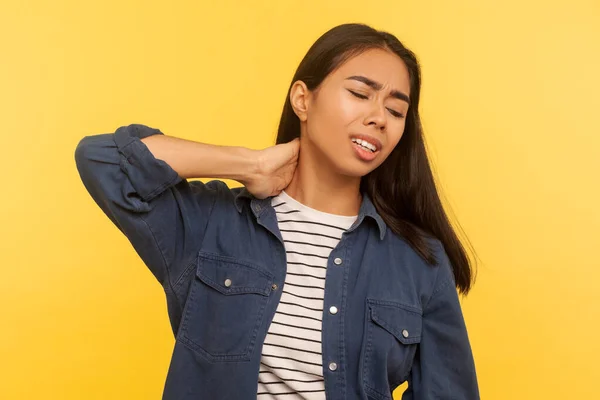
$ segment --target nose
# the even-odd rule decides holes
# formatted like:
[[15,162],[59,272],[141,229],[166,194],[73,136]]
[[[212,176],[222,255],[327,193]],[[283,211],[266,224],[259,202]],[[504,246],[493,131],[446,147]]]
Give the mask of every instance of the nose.
[[364,122],[364,124],[368,126],[373,125],[377,129],[382,131],[385,130],[386,124],[385,109],[384,105],[374,104]]

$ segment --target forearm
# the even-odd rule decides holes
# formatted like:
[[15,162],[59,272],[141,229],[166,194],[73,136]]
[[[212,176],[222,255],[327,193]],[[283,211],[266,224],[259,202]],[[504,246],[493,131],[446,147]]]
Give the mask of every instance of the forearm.
[[243,184],[255,173],[257,164],[254,150],[236,146],[221,146],[198,142],[165,135],[155,135],[140,139],[155,157],[165,162],[183,178],[206,178],[229,179],[235,180]]

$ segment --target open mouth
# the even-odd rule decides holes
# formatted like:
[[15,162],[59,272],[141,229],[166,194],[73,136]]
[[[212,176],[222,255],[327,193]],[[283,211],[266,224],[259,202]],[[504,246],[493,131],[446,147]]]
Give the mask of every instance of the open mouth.
[[364,140],[359,139],[355,138],[351,138],[352,142],[359,146],[364,150],[374,153],[378,150],[376,146]]

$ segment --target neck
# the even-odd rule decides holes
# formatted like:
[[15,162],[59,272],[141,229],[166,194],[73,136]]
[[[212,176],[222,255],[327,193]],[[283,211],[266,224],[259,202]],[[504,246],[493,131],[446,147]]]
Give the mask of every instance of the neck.
[[299,202],[311,208],[327,213],[345,216],[353,216],[358,214],[362,199],[360,192],[360,177],[349,177],[338,174],[330,163],[318,156],[308,143],[302,143],[297,166],[293,178],[285,189],[286,193]]

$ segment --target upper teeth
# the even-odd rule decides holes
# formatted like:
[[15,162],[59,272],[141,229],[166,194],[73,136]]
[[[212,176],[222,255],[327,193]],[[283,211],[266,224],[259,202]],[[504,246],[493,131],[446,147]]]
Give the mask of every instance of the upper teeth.
[[364,140],[353,138],[352,141],[370,150],[370,151],[374,152],[377,150],[376,146]]

